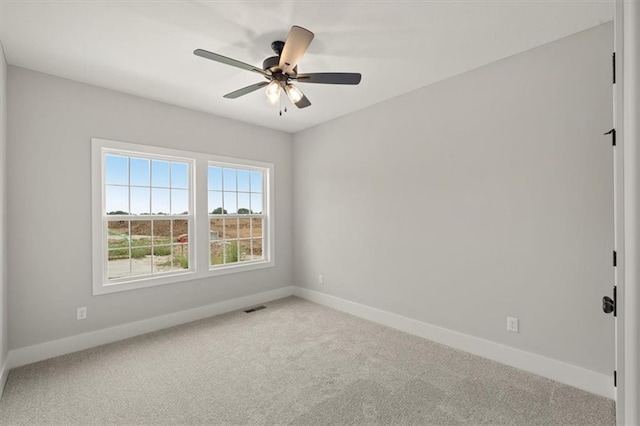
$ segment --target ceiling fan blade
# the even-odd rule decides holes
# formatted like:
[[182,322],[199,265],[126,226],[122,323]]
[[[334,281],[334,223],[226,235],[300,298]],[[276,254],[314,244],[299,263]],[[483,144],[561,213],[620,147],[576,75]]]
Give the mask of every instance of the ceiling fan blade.
[[361,73],[309,73],[307,74],[298,74],[296,78],[297,82],[308,83],[331,84],[354,85],[360,84],[361,79]]
[[248,86],[229,93],[223,96],[225,97],[223,98],[234,99],[244,95],[248,94],[268,85],[271,82],[265,81]]
[[305,108],[311,105],[311,103],[308,98],[304,95],[303,96],[297,103],[294,104],[300,109]]
[[286,39],[284,47],[280,56],[279,68],[286,74],[293,70],[308,48],[314,36],[313,32],[298,26],[292,26],[292,27]]
[[271,75],[264,70],[259,68],[242,62],[234,59],[230,58],[214,53],[201,49],[196,49],[193,53],[198,56],[218,62],[239,68],[246,70],[255,72],[265,76]]

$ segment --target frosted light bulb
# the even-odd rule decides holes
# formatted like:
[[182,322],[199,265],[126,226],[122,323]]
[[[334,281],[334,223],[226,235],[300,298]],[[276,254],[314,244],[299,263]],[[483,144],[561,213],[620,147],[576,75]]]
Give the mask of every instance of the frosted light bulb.
[[292,103],[296,104],[298,102],[302,99],[304,95],[303,94],[297,87],[290,84],[289,84],[285,86],[285,91],[287,94]]
[[281,87],[279,82],[274,80],[268,85],[265,92],[268,100],[270,104],[274,105],[275,104],[279,102],[281,91]]

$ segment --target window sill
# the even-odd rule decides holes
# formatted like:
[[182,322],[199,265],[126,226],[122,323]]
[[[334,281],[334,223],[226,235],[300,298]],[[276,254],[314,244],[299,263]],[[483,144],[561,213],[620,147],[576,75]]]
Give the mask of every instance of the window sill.
[[246,264],[236,265],[214,268],[201,272],[190,271],[157,277],[152,276],[128,281],[121,281],[113,283],[94,283],[93,292],[94,296],[152,287],[170,284],[175,284],[198,279],[204,279],[212,277],[236,273],[246,272],[256,270],[273,267],[274,261],[260,261]]

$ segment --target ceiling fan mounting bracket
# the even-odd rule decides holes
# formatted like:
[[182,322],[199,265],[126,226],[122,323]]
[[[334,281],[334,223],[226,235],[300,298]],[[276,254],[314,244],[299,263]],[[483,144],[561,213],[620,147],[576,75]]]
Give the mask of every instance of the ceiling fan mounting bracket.
[[276,53],[276,55],[280,56],[283,50],[285,43],[286,42],[282,41],[276,40],[278,41],[273,41],[271,45],[272,50]]

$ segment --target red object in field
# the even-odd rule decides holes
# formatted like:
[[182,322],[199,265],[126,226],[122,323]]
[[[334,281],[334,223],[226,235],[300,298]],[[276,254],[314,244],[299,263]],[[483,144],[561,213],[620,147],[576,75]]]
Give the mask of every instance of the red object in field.
[[187,241],[185,236],[184,235],[179,237],[179,242],[181,243],[185,243]]

